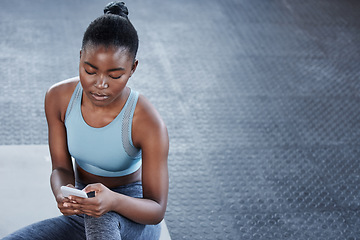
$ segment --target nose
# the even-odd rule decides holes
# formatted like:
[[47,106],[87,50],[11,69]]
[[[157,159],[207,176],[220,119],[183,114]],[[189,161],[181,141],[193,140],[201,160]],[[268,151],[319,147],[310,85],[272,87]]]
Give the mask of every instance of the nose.
[[106,77],[102,76],[100,76],[96,79],[95,86],[96,87],[100,89],[104,89],[108,88],[108,84],[106,80]]

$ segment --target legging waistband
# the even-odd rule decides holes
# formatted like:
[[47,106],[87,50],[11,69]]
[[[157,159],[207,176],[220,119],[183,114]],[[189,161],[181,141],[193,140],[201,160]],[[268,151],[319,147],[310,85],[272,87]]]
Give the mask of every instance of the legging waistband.
[[[133,197],[141,198],[143,197],[142,188],[142,183],[141,181],[137,181],[132,183],[120,186],[114,188],[110,188],[110,190],[118,193]],[[86,187],[86,185],[80,182],[76,182],[75,185],[76,188],[81,190],[82,189]]]

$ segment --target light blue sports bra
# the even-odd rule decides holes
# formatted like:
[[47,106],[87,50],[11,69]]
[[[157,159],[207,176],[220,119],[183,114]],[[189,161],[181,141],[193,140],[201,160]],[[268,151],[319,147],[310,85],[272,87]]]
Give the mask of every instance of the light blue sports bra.
[[132,121],[135,108],[139,96],[138,92],[131,90],[130,94],[123,108],[119,114],[112,122],[105,126],[100,128],[95,128],[88,125],[83,118],[81,111],[82,94],[83,90],[80,81],[75,89],[67,108],[65,119],[65,123],[67,134],[67,142],[69,152],[79,166],[86,171],[93,174],[106,177],[117,177],[131,174],[138,170],[142,165],[141,150],[134,147],[131,136]]

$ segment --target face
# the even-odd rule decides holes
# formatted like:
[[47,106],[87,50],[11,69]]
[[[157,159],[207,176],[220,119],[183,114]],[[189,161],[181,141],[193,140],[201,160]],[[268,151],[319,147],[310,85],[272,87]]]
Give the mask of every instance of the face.
[[107,106],[114,104],[121,100],[121,96],[129,79],[136,69],[138,61],[134,61],[126,49],[122,48],[98,46],[87,46],[80,54],[79,74],[81,83],[86,97],[90,100],[90,102],[96,106]]

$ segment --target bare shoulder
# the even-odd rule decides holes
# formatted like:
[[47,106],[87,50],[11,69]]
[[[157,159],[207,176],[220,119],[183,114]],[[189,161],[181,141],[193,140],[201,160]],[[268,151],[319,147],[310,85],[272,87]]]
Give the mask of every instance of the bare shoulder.
[[146,97],[140,94],[139,97],[135,112],[139,118],[140,119],[146,122],[142,122],[142,124],[149,124],[157,128],[164,128],[166,127],[164,122],[158,111],[156,109],[150,102]]
[[48,95],[66,94],[68,91],[73,92],[70,90],[74,90],[74,89],[79,81],[79,78],[77,77],[73,78],[71,78],[57,83],[53,85],[48,89],[47,94]]
[[74,77],[76,78],[71,78],[57,83],[50,87],[46,93],[45,100],[45,110],[48,116],[48,113],[53,113],[60,114],[61,119],[63,120],[64,118],[66,109],[75,88],[79,81],[79,77]]
[[165,123],[159,113],[146,97],[140,94],[139,97],[138,102],[136,106],[133,121],[133,130],[135,134],[133,136],[133,140],[135,145],[140,145],[144,138],[151,139],[154,137],[166,138],[168,137],[167,128]]

